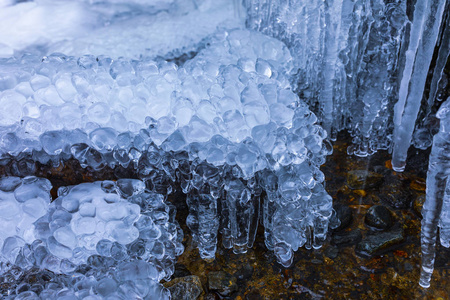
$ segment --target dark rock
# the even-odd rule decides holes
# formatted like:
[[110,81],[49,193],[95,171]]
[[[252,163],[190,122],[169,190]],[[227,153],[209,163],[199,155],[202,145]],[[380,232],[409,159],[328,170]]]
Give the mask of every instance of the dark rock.
[[262,300],[264,299],[257,290],[254,290],[252,291],[245,296],[245,299],[248,300]]
[[382,183],[383,179],[383,175],[365,170],[353,170],[348,172],[347,177],[347,185],[352,189],[369,189],[377,187]]
[[172,297],[172,299],[189,300],[193,300],[197,299],[203,292],[202,284],[199,277],[194,275],[184,277],[176,278],[169,282],[164,283],[164,286],[170,290]]
[[205,300],[220,300],[221,298],[220,296],[215,293],[210,292],[206,294],[203,298]]
[[377,205],[370,207],[365,216],[365,222],[369,227],[377,229],[384,230],[389,229],[393,224],[393,218],[392,213],[389,209],[384,206],[380,205]]
[[423,205],[426,199],[426,195],[424,194],[417,196],[413,203],[412,207],[415,214],[421,218],[422,218],[422,211]]
[[193,274],[187,269],[185,265],[178,263],[176,263],[175,266],[175,270],[173,276],[175,278],[181,277],[185,277]]
[[348,231],[336,233],[333,234],[331,239],[331,243],[337,246],[341,246],[341,247],[345,246],[349,246],[353,245],[357,243],[361,240],[362,236],[360,230],[355,230],[351,231]]
[[328,246],[324,252],[324,255],[329,258],[331,259],[335,259],[338,255],[339,254],[339,250],[338,248],[333,246]]
[[237,281],[236,277],[233,276],[228,273],[221,271],[213,271],[208,273],[208,285],[210,290],[212,290],[216,291],[223,296],[227,296],[234,292],[238,290]]
[[254,269],[253,268],[250,264],[247,263],[234,274],[235,277],[239,280],[247,280],[251,278],[253,274]]
[[371,256],[377,254],[390,248],[396,246],[400,244],[404,241],[404,231],[402,227],[398,227],[386,232],[379,232],[374,234],[368,235],[360,242],[356,245],[355,252],[360,255],[367,256]]
[[335,231],[339,231],[348,227],[351,223],[353,218],[352,211],[349,207],[344,205],[338,204],[337,203],[334,207],[335,211],[336,211],[336,215],[340,221],[340,225],[335,229]]
[[409,186],[410,182],[409,180],[405,180],[404,178],[390,174],[386,176],[384,185],[380,190],[380,199],[385,203],[395,209],[405,209],[410,207],[413,197],[412,193]]

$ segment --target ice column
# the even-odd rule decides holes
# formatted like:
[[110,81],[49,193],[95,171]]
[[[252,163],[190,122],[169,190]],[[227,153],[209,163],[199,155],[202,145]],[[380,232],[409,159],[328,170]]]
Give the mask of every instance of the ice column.
[[426,288],[430,286],[430,281],[434,266],[436,237],[437,235],[437,229],[440,219],[440,225],[442,229],[441,242],[443,246],[449,247],[449,211],[450,207],[448,193],[446,196],[446,184],[448,180],[450,172],[450,97],[441,107],[436,115],[440,120],[440,131],[434,136],[431,154],[429,160],[429,167],[427,175],[426,199],[422,211],[423,220],[422,218],[421,240],[422,248],[422,267],[421,276],[419,284]]
[[399,96],[399,100],[395,106],[394,117],[393,157],[392,160],[393,169],[400,172],[404,171],[406,163],[407,151],[410,145],[416,120],[420,107],[426,79],[436,43],[446,1],[436,0],[431,0],[427,1],[417,1],[415,9],[410,38],[410,44],[406,54],[406,62],[400,87]]

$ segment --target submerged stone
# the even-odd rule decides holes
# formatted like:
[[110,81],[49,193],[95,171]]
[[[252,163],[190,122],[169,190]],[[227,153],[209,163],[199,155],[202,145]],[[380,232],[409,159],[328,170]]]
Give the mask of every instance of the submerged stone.
[[214,290],[216,291],[223,296],[227,296],[234,292],[238,290],[237,279],[233,276],[228,273],[221,271],[213,271],[208,274],[208,285],[210,290]]
[[164,284],[165,287],[168,288],[171,293],[172,299],[189,300],[193,300],[197,299],[203,292],[202,284],[199,277],[194,275],[182,277],[180,278],[176,278],[171,281]]
[[378,205],[377,205],[370,207],[365,216],[365,222],[369,227],[377,229],[384,230],[389,229],[393,224],[393,218],[392,214],[390,210],[384,206]]
[[356,245],[355,252],[360,255],[367,256],[371,256],[377,254],[390,248],[397,245],[401,244],[404,240],[405,236],[403,228],[399,227],[387,232],[381,232],[369,235],[368,235],[360,242]]
[[383,181],[383,175],[373,172],[366,170],[353,170],[348,172],[347,177],[347,185],[352,189],[371,189],[379,186]]

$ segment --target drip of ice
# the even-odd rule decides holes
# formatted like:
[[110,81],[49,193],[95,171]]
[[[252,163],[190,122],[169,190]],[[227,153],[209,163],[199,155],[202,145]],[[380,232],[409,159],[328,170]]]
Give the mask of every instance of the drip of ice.
[[440,27],[442,21],[442,17],[446,1],[434,0],[416,2],[414,20],[412,24],[410,40],[410,45],[406,53],[406,62],[399,93],[399,100],[395,106],[394,125],[395,123],[393,142],[394,142],[392,160],[392,165],[394,170],[402,172],[406,165],[407,151],[410,146],[415,123],[420,107],[426,79],[436,43]]
[[450,156],[448,150],[450,146],[450,98],[442,104],[436,116],[440,119],[440,131],[434,136],[432,149],[429,160],[429,167],[427,177],[427,182],[426,199],[422,211],[422,227],[421,231],[422,239],[422,269],[419,284],[427,289],[430,285],[430,281],[434,266],[436,237],[438,224],[440,228],[440,234],[441,244],[446,247],[449,247],[450,239],[450,228],[449,224],[450,216],[450,208],[449,195],[448,191],[450,187],[447,183],[449,179],[450,169]]
[[438,128],[435,127],[436,117],[436,111],[435,107],[437,103],[444,100],[441,95],[443,90],[448,82],[444,73],[444,69],[448,59],[450,56],[450,13],[448,13],[450,6],[450,2],[447,3],[447,15],[444,25],[442,27],[442,37],[438,46],[438,54],[431,81],[427,104],[422,110],[422,114],[419,114],[420,119],[416,127],[413,137],[413,142],[415,147],[421,149],[426,149],[431,146],[433,134],[435,134]]

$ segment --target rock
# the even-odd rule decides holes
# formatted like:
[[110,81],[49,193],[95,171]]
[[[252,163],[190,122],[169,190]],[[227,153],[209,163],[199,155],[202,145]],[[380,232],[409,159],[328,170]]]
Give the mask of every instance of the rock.
[[385,181],[386,184],[380,189],[380,199],[391,207],[395,209],[405,209],[410,207],[412,200],[413,196],[409,186],[410,182],[409,180],[405,180],[404,178],[390,174],[386,176]]
[[344,205],[338,204],[337,203],[334,207],[337,216],[340,221],[340,225],[335,229],[335,231],[339,231],[348,227],[351,223],[353,218],[352,211],[349,207]]
[[185,277],[193,274],[186,268],[186,266],[180,263],[176,263],[175,266],[175,270],[173,276],[175,278],[181,277]]
[[384,206],[380,205],[375,205],[371,207],[370,207],[365,216],[365,222],[369,227],[382,230],[386,230],[393,226],[393,218],[392,213],[389,209]]
[[254,269],[253,268],[249,263],[246,263],[243,267],[238,270],[234,275],[238,280],[247,280],[251,278],[253,274]]
[[347,177],[347,185],[352,189],[369,189],[377,187],[383,182],[383,175],[365,170],[353,170],[348,172]]
[[335,259],[338,255],[339,254],[339,250],[338,248],[333,246],[330,246],[325,249],[324,254],[325,256],[331,259]]
[[264,299],[263,296],[260,295],[259,291],[255,290],[252,291],[247,294],[246,293],[245,300],[262,300]]
[[220,296],[215,293],[210,292],[206,294],[203,298],[203,300],[219,300],[221,299]]
[[423,205],[426,199],[426,195],[424,194],[420,194],[422,195],[417,196],[413,203],[412,207],[415,214],[421,218],[422,218],[422,211]]
[[216,291],[223,296],[227,296],[234,292],[238,290],[237,281],[236,277],[233,276],[228,273],[221,271],[211,271],[208,275],[208,285],[210,290],[212,290]]
[[355,230],[336,233],[333,234],[331,239],[331,243],[337,246],[349,246],[353,245],[357,243],[361,240],[362,236],[362,235],[359,229]]
[[189,300],[193,300],[197,299],[203,292],[202,284],[199,277],[194,275],[193,275],[183,277],[174,279],[169,282],[164,283],[164,286],[170,290],[172,297],[172,299]]
[[377,254],[394,246],[398,245],[404,241],[404,231],[402,227],[398,227],[386,232],[379,232],[374,234],[368,235],[356,245],[355,252],[360,255],[367,256],[371,256]]

